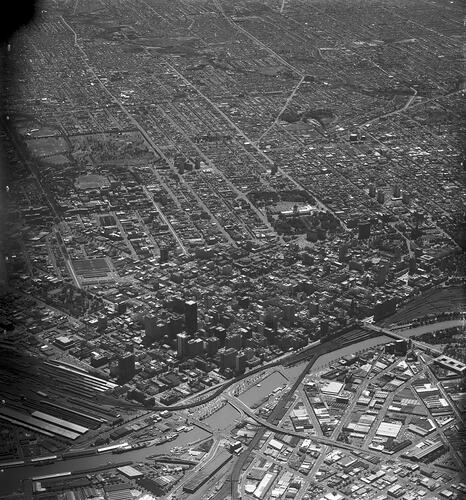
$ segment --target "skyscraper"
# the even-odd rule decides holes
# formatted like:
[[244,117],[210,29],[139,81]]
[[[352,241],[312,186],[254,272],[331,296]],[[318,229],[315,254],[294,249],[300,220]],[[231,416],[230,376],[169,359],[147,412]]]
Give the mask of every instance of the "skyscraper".
[[118,359],[118,377],[119,383],[125,383],[129,381],[134,376],[135,372],[135,358],[134,354],[127,353]]
[[169,251],[167,247],[166,246],[162,246],[160,249],[160,251],[159,262],[162,264],[168,262],[169,258]]
[[204,345],[202,339],[198,338],[199,339],[192,339],[188,340],[188,355],[192,358],[198,356],[198,355],[203,353],[204,347]]
[[238,352],[235,348],[230,348],[226,349],[224,348],[219,351],[220,355],[220,366],[222,370],[224,370],[228,368],[233,369],[235,368],[236,362],[236,356]]
[[245,372],[246,366],[247,357],[245,353],[244,352],[240,352],[236,355],[235,364],[235,372],[238,374],[242,374]]
[[157,340],[160,340],[161,336],[161,330],[158,325],[158,317],[152,314],[150,314],[146,316],[145,315],[144,320],[145,336],[149,342],[153,342]]
[[197,322],[197,302],[190,300],[185,303],[185,325],[187,333],[195,333],[198,327]]
[[177,335],[177,353],[178,357],[182,358],[187,356],[188,354],[189,342],[189,337],[186,333],[181,333]]
[[207,354],[210,356],[214,356],[218,351],[220,343],[218,338],[216,337],[210,337],[206,339],[206,346]]

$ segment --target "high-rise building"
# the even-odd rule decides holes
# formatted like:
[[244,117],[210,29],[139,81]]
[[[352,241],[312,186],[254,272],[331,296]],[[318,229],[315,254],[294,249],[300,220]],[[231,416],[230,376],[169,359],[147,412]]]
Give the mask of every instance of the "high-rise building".
[[191,357],[195,357],[203,353],[203,340],[199,338],[197,339],[192,339],[188,340],[188,355]]
[[219,340],[221,345],[223,345],[225,341],[226,335],[226,329],[222,326],[221,325],[217,325],[217,326],[213,328],[213,332],[216,338],[217,337]]
[[402,193],[402,200],[403,204],[408,205],[410,204],[410,194],[408,192],[404,191]]
[[186,333],[181,333],[177,335],[177,353],[178,357],[182,358],[186,357],[189,353],[188,348],[189,337]]
[[263,318],[264,316],[264,323],[265,327],[269,328],[276,329],[278,328],[279,318],[278,314],[279,314],[278,308],[270,307],[265,311]]
[[373,198],[375,198],[376,194],[376,189],[375,184],[374,186],[373,184],[369,186],[369,196]]
[[224,348],[219,351],[220,355],[220,366],[222,370],[224,370],[228,368],[233,369],[235,368],[237,351],[236,349],[232,348],[226,349]]
[[168,335],[172,338],[173,338],[183,330],[184,320],[183,322],[183,317],[180,315],[172,314],[168,323]]
[[400,339],[395,341],[395,354],[402,356],[402,355],[406,355],[408,350],[408,340],[406,339]]
[[160,253],[159,260],[160,264],[162,264],[168,262],[169,258],[169,252],[168,247],[164,246],[163,245],[160,249]]
[[399,186],[398,185],[394,185],[393,188],[393,197],[396,198],[400,198],[401,194],[401,191]]
[[118,358],[118,379],[121,384],[125,383],[132,379],[135,373],[135,358],[134,354],[128,353]]
[[236,356],[235,363],[235,372],[238,374],[242,374],[245,372],[246,366],[247,357],[246,353],[242,352],[238,352]]
[[176,296],[172,297],[170,306],[172,310],[176,313],[180,314],[184,314],[185,312],[185,301],[179,296]]
[[188,333],[195,333],[198,327],[197,308],[197,302],[191,300],[185,302],[185,328]]
[[282,306],[283,315],[283,319],[289,326],[293,325],[295,318],[295,304],[293,303],[287,303]]
[[97,331],[100,332],[104,331],[107,327],[107,317],[103,315],[98,315],[97,320]]
[[210,337],[206,339],[206,350],[208,355],[210,356],[214,356],[218,351],[220,343],[219,339],[216,337]]
[[143,319],[145,332],[145,336],[150,338],[153,339],[155,335],[155,330],[157,323],[157,317],[153,314],[147,314]]

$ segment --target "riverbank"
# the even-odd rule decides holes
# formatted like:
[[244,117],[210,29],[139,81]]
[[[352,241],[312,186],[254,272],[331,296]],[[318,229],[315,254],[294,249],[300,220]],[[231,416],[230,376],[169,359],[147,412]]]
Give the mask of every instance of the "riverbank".
[[[0,474],[0,495],[12,493],[20,487],[22,481],[31,477],[64,472],[74,472],[85,469],[102,467],[110,462],[115,462],[114,456],[107,454],[100,454],[95,456],[58,461],[47,465],[35,466],[29,465],[3,470]],[[131,450],[118,456],[119,461],[131,461],[135,463],[144,461],[146,457],[155,453],[168,453],[171,448],[184,445],[208,436],[207,432],[196,427],[190,432],[181,434],[173,441],[161,445],[157,445],[138,450]],[[392,342],[392,338],[385,335],[369,338],[319,356],[313,366],[311,371],[318,371],[330,363],[344,356],[352,354]],[[430,331],[437,331],[449,327],[451,321],[446,321],[397,332],[398,335],[404,333],[407,337],[421,335]],[[303,370],[302,365],[307,362],[303,360],[300,364],[283,368],[289,380],[295,378]],[[224,414],[225,410],[223,410],[222,418],[230,418]],[[270,388],[264,387],[264,394]]]

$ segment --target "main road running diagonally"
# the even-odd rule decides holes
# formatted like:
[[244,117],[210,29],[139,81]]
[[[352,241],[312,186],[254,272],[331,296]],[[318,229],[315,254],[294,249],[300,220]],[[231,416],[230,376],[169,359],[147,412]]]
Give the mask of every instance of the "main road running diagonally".
[[146,195],[155,208],[165,224],[167,225],[170,231],[185,255],[187,255],[188,251],[172,226],[170,222],[166,217],[158,205],[154,200],[150,192],[145,185],[143,189]]
[[274,121],[261,136],[257,139],[256,144],[260,144],[260,142],[270,131],[277,124],[279,120],[281,115],[285,112],[289,105],[292,101],[296,93],[299,89],[305,78],[303,75],[297,84],[294,88],[290,95],[287,99],[283,107],[278,114]]

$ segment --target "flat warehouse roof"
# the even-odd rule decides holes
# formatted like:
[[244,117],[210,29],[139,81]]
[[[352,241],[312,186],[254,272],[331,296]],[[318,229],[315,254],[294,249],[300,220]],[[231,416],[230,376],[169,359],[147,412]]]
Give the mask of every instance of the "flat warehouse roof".
[[402,425],[401,423],[394,423],[382,422],[379,426],[376,432],[377,437],[378,436],[391,437],[396,438],[401,429]]
[[333,395],[335,395],[339,394],[344,385],[343,383],[332,381],[322,387],[321,392]]

